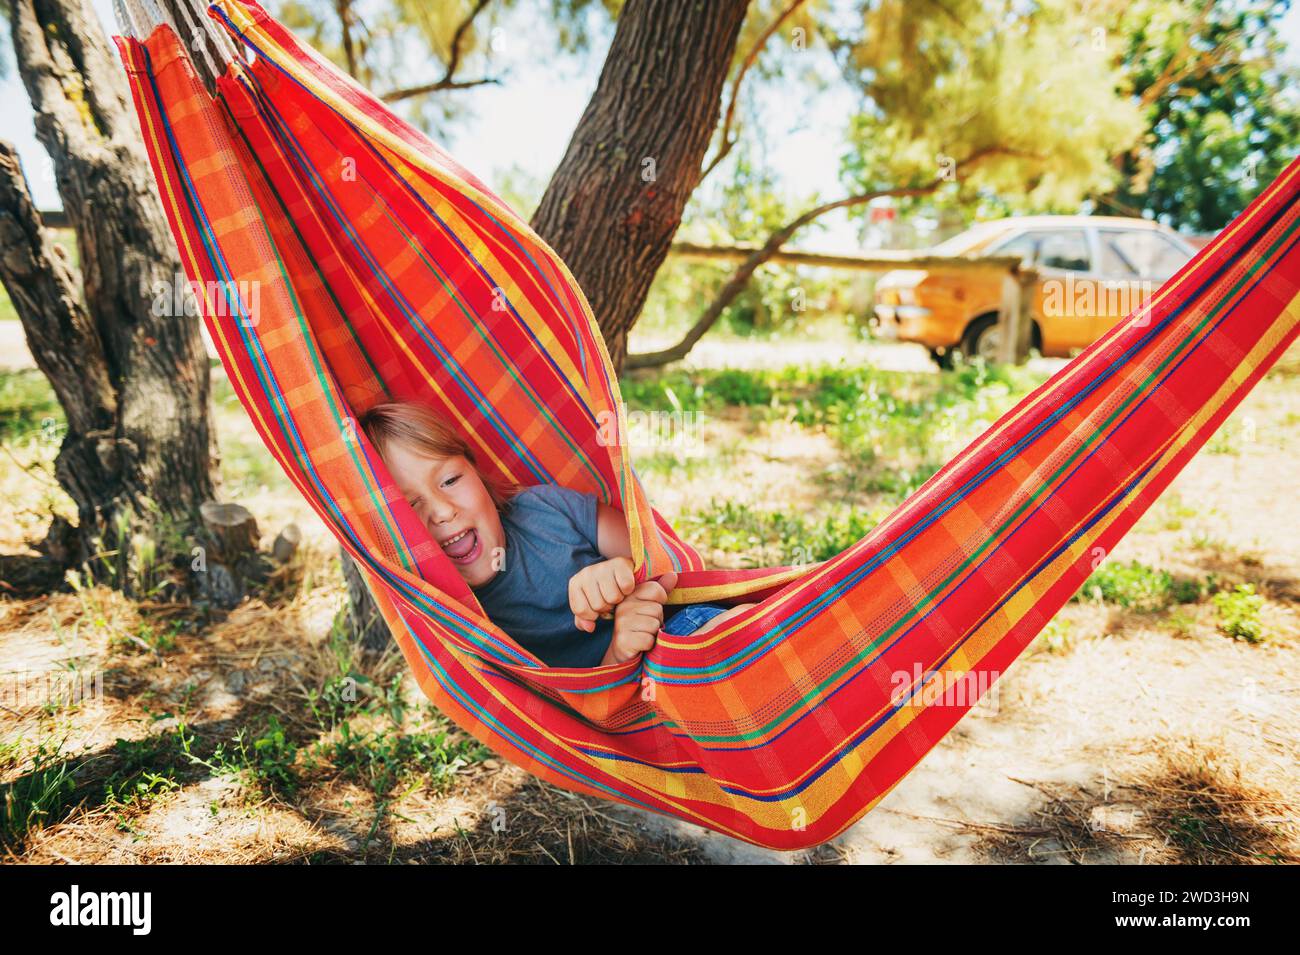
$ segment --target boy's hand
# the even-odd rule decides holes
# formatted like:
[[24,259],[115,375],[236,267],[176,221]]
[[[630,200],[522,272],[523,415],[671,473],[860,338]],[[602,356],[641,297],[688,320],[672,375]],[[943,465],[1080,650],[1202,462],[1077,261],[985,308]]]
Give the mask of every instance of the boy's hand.
[[583,568],[569,580],[569,601],[577,629],[594,633],[597,617],[610,612],[632,593],[636,586],[634,578],[632,559],[628,557],[617,557]]
[[667,602],[668,594],[676,585],[678,574],[669,572],[656,579],[645,581],[617,606],[614,615],[615,623],[613,636],[600,665],[624,663],[653,648],[655,641],[663,623],[663,605]]

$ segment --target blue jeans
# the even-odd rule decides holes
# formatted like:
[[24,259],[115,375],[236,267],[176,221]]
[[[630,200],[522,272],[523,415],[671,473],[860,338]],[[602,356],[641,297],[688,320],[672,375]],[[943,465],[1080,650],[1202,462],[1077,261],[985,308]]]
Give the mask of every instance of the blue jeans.
[[708,604],[698,604],[685,607],[672,615],[664,624],[662,629],[666,633],[673,635],[687,635],[694,632],[711,619],[726,611],[729,608]]

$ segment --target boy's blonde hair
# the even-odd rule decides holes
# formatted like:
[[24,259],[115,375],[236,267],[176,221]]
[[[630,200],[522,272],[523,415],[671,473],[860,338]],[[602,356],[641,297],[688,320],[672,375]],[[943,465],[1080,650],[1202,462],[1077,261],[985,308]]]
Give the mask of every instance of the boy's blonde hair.
[[479,466],[469,445],[433,411],[424,404],[416,402],[394,401],[374,405],[360,416],[359,424],[383,458],[393,442],[398,442],[413,451],[432,457],[464,456],[471,464],[489,492],[498,509],[503,508],[520,488],[514,483],[486,475]]

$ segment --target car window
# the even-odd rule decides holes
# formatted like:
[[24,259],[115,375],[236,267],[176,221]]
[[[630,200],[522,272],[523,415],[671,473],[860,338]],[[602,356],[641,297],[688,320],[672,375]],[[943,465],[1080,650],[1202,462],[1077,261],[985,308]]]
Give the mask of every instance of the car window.
[[1086,272],[1091,270],[1091,258],[1086,237],[1084,231],[1080,229],[1043,232],[1039,234],[1039,247],[1037,263],[1040,266]]
[[1116,241],[1117,237],[1124,233],[1102,230],[1099,234],[1100,244],[1100,270],[1104,275],[1130,279],[1137,278],[1140,274],[1137,267],[1129,256],[1133,254],[1133,249],[1126,250],[1123,244]]
[[1100,230],[1103,262],[1108,263],[1111,257],[1125,266],[1121,272],[1162,281],[1172,276],[1188,259],[1188,255],[1167,237],[1154,230]]
[[1033,233],[1025,232],[1008,239],[991,247],[987,253],[991,255],[1018,255],[1023,260],[1033,263],[1036,255],[1039,237]]

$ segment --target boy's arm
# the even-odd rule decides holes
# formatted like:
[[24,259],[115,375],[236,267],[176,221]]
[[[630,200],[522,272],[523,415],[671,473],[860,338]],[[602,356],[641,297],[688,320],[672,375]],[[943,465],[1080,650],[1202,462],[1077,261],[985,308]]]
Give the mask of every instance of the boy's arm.
[[574,614],[575,627],[590,633],[594,632],[597,619],[611,614],[636,587],[633,570],[633,563],[630,557],[613,557],[583,568],[570,578],[568,587],[570,608]]
[[607,560],[585,568],[571,578],[569,585],[570,606],[575,616],[575,627],[586,632],[594,632],[597,618],[608,615],[633,591],[635,586],[632,571],[630,539],[622,511],[596,501],[597,517],[597,549]]
[[597,502],[597,549],[605,558],[632,557],[630,539],[623,512],[601,502]]

